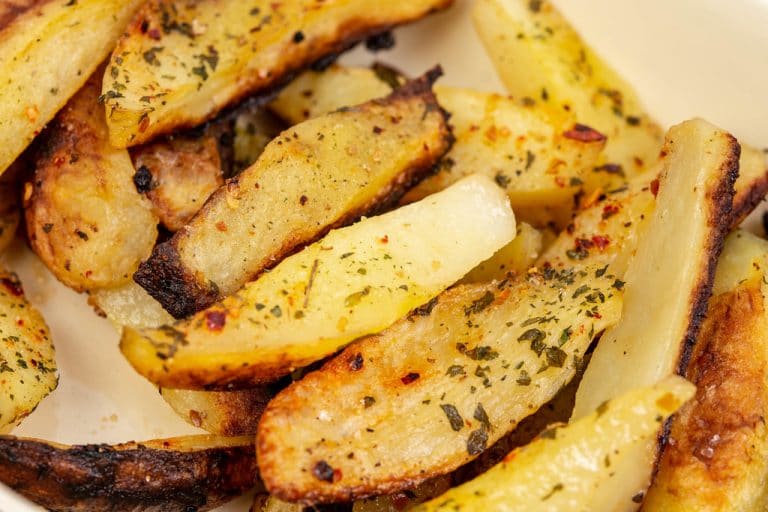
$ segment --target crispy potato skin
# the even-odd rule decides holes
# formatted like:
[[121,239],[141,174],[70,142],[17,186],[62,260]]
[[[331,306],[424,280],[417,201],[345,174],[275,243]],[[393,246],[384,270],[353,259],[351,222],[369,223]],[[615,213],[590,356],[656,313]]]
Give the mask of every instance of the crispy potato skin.
[[192,425],[213,434],[225,436],[232,436],[255,435],[261,415],[269,401],[274,397],[275,392],[268,386],[230,391],[201,391],[166,389],[161,389],[161,396],[180,417]]
[[[104,83],[111,141],[117,148],[144,142],[155,136],[199,124],[222,109],[249,95],[269,93],[287,82],[297,72],[317,61],[342,52],[367,38],[451,5],[452,0],[413,0],[406,2],[381,2],[369,0],[337,0],[320,3],[297,0],[262,4],[256,9],[237,0],[176,4],[167,0],[154,0],[145,4],[135,17],[114,51]],[[226,33],[216,29],[215,22],[227,27]],[[147,98],[148,89],[154,93]]]
[[128,282],[140,261],[150,253],[157,237],[157,219],[151,211],[151,203],[138,193],[132,179],[134,172],[127,150],[115,150],[109,146],[102,107],[98,102],[101,74],[97,72],[59,114],[47,132],[37,156],[34,177],[26,186],[24,206],[27,230],[31,247],[60,281],[78,291],[119,285]]
[[[330,230],[353,222],[364,215],[379,212],[396,203],[411,184],[427,174],[454,141],[447,123],[447,115],[440,107],[430,87],[441,72],[435,70],[404,86],[386,98],[309,121],[285,132],[269,145],[258,162],[215,192],[192,222],[168,241],[156,246],[150,258],[139,266],[133,278],[177,318],[186,317],[236,290],[304,245],[320,238]],[[322,174],[304,160],[315,155],[326,154],[335,137],[324,138],[323,132],[344,124],[363,137],[377,137],[347,147],[349,161],[339,163],[340,169]],[[375,161],[377,143],[391,145],[397,141],[414,151],[384,160]],[[356,156],[366,154],[364,165],[358,165]],[[240,249],[224,251],[224,246],[235,244]],[[217,250],[207,250],[212,240],[216,240]],[[280,228],[274,228],[276,218],[280,218]],[[332,188],[334,198],[326,197]],[[338,197],[348,198],[341,204]]]
[[[26,497],[51,510],[65,512],[108,512],[134,511],[179,512],[210,510],[254,487],[258,481],[254,450],[249,438],[219,443],[212,436],[198,436],[202,441],[199,446],[189,449],[181,438],[149,442],[145,444],[61,446],[37,440],[2,436],[0,440],[0,480]],[[179,439],[183,446],[176,446]]]
[[13,241],[20,219],[20,207],[19,194],[17,188],[16,183],[8,182],[4,180],[0,180],[0,253]]
[[[152,203],[154,212],[166,228],[173,232],[178,231],[198,212],[210,195],[224,183],[222,164],[217,142],[215,138],[209,135],[204,135],[199,138],[178,137],[150,143],[140,147],[132,153],[134,165],[141,177],[150,180],[146,196]],[[149,173],[149,178],[141,173]]]
[[732,212],[733,219],[731,227],[736,228],[755,208],[765,197],[768,192],[768,162],[762,150],[742,144],[739,162],[739,175],[736,181]]
[[766,476],[766,433],[765,418],[768,414],[768,394],[766,390],[768,355],[766,348],[766,317],[760,272],[758,276],[711,300],[706,318],[685,375],[698,387],[694,400],[684,406],[673,421],[668,443],[663,453],[655,479],[644,506],[644,511],[689,510],[711,511],[752,510],[765,504],[764,492],[750,496],[749,483],[755,484],[758,490],[764,488]]

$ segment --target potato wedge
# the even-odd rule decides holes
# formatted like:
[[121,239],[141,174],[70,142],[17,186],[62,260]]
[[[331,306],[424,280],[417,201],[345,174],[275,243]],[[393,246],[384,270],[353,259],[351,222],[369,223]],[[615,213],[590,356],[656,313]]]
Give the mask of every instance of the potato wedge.
[[549,0],[479,0],[474,5],[473,18],[478,34],[509,93],[518,98],[527,98],[548,111],[556,118],[575,119],[597,130],[608,138],[601,165],[613,165],[616,171],[631,176],[654,163],[662,144],[662,131],[644,110],[633,88],[627,83],[589,47]]
[[507,277],[509,273],[522,273],[528,270],[540,255],[543,242],[541,233],[526,223],[518,223],[517,228],[517,233],[515,238],[505,246],[497,251],[493,256],[470,271],[460,282],[464,284],[471,283],[481,283],[495,280],[502,280]]
[[[516,216],[539,227],[553,220],[562,225],[568,221],[574,203],[574,197],[586,179],[592,175],[605,141],[601,135],[584,127],[581,132],[573,129],[573,123],[565,124],[554,123],[538,109],[523,105],[507,97],[465,89],[436,86],[439,103],[450,113],[456,141],[435,174],[426,178],[405,195],[403,202],[412,202],[444,188],[464,176],[474,173],[482,173],[492,178],[509,193]],[[336,66],[321,73],[307,72],[286,88],[269,107],[289,122],[296,123],[348,105],[349,99],[372,98],[390,87],[372,70]]]
[[[577,510],[631,510],[636,489],[612,475],[612,467],[636,446],[654,438],[663,420],[673,413],[694,394],[694,386],[679,377],[669,377],[656,385],[632,390],[601,406],[598,410],[570,425],[550,429],[531,444],[510,453],[503,462],[476,479],[452,490],[424,505],[414,508],[414,512],[466,510],[492,510],[500,512],[523,511],[527,512]],[[618,508],[606,508],[602,493],[611,493],[614,502],[623,504]]]
[[138,0],[80,0],[72,3],[24,0],[3,10],[0,17],[0,80],[3,84],[0,100],[0,173],[2,174],[64,105],[81,87],[112,48],[133,14],[142,2]]
[[383,332],[355,343],[326,365],[278,394],[263,414],[257,437],[257,451],[263,480],[272,494],[290,501],[333,502],[406,489],[430,477],[445,474],[472,460],[549,400],[573,377],[591,341],[606,327],[618,321],[621,307],[621,292],[613,288],[614,277],[594,268],[583,271],[533,272],[518,280],[455,287]]
[[[700,328],[711,292],[717,258],[730,224],[734,182],[738,174],[739,144],[731,135],[702,120],[691,120],[671,128],[664,146],[656,207],[624,275],[626,296],[620,322],[605,332],[594,353],[577,392],[572,420],[581,418],[602,403],[636,385],[647,385],[685,370]],[[612,467],[621,482],[633,482],[632,488],[648,488],[660,443],[654,439],[627,452],[622,463]],[[605,509],[612,509],[620,503],[608,503]]]
[[4,251],[14,238],[19,224],[21,208],[18,188],[16,183],[8,182],[4,180],[0,180],[0,252]]
[[321,240],[288,258],[237,293],[188,319],[155,329],[125,329],[120,348],[137,371],[153,382],[165,387],[196,389],[227,389],[267,382],[329,355],[356,338],[384,329],[412,309],[428,301],[512,239],[515,233],[514,218],[506,196],[491,180],[481,175],[466,178],[442,192],[422,201],[332,232]]
[[36,161],[34,177],[26,186],[24,202],[27,231],[31,247],[56,277],[66,285],[78,291],[115,286],[129,282],[140,261],[150,254],[157,236],[157,217],[152,213],[150,203],[138,193],[133,181],[134,169],[127,151],[112,148],[108,141],[102,106],[98,102],[101,74],[96,72],[64,108],[47,131]]
[[159,510],[171,512],[203,511],[212,509],[254,487],[258,482],[258,471],[254,454],[252,437],[228,438],[202,435],[156,440],[139,443],[133,442],[111,446],[102,444],[66,446],[28,438],[0,437],[0,481],[36,503],[54,511],[125,512],[139,510]]
[[189,423],[210,433],[225,436],[232,436],[255,435],[261,414],[269,401],[275,394],[268,386],[249,389],[230,391],[201,391],[166,389],[161,389],[161,396],[179,416]]
[[684,406],[672,421],[668,444],[665,448],[652,484],[643,505],[643,510],[672,512],[683,511],[750,511],[765,510],[767,501],[766,488],[768,481],[768,435],[764,419],[768,414],[768,316],[765,274],[768,267],[768,242],[744,232],[730,234],[718,264],[715,281],[716,295],[710,300],[706,316],[685,375],[698,389],[695,398]]
[[215,193],[192,222],[168,241],[157,246],[148,260],[142,263],[133,278],[177,318],[187,316],[238,290],[241,286],[304,245],[318,239],[332,228],[350,223],[361,216],[384,208],[398,199],[411,183],[427,174],[450,146],[452,139],[444,114],[431,91],[431,85],[441,72],[436,69],[385,98],[313,119],[292,128],[269,144],[257,162]]
[[140,9],[114,51],[105,77],[103,90],[112,144],[118,148],[144,142],[158,135],[200,124],[225,107],[248,95],[268,93],[289,80],[292,74],[323,58],[339,53],[370,36],[387,30],[396,25],[413,21],[450,5],[452,0],[419,0],[380,2],[371,0],[338,0],[319,3],[297,0],[254,5],[236,0],[176,3],[166,0],[151,0]]
[[16,275],[0,268],[0,432],[7,433],[19,422],[36,408],[40,401],[57,388],[58,378],[54,347],[48,327],[39,312],[26,300],[22,286]]

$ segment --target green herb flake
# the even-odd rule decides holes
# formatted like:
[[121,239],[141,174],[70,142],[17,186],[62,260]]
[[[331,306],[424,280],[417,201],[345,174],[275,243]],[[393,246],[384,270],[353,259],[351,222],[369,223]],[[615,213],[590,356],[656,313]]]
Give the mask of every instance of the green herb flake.
[[460,431],[464,425],[464,421],[457,409],[454,405],[450,404],[440,404],[441,408],[446,415],[449,421],[452,430],[456,431]]

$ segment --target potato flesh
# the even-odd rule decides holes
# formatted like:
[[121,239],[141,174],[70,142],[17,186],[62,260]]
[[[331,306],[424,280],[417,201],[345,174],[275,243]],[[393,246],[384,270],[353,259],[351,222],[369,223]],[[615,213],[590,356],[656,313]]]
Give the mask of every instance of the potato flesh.
[[113,288],[101,288],[89,292],[89,302],[108,318],[120,331],[125,325],[137,329],[141,328],[155,327],[173,322],[173,317],[168,314],[159,303],[137,284],[133,282],[129,282],[121,286]]
[[[574,510],[628,510],[637,505],[631,500],[637,489],[627,485],[613,476],[613,466],[636,446],[655,437],[663,419],[675,412],[696,391],[692,385],[680,377],[669,377],[656,385],[632,390],[603,405],[595,412],[570,425],[555,428],[528,445],[510,453],[504,461],[476,479],[452,490],[424,505],[415,508],[413,512],[468,510],[493,510],[501,512],[523,511],[528,512]],[[620,508],[604,508],[601,494],[607,491],[613,495]]]
[[466,178],[440,194],[380,216],[366,219],[352,226],[333,231],[323,239],[288,258],[234,295],[184,321],[180,321],[166,328],[141,330],[126,329],[121,344],[123,353],[139,372],[153,382],[168,387],[197,389],[267,382],[330,354],[353,339],[385,328],[413,308],[428,301],[514,237],[515,221],[506,196],[486,177],[479,176]]
[[3,86],[0,102],[0,174],[5,171],[31,141],[78,90],[106,56],[124,29],[130,18],[142,2],[138,0],[81,0],[71,4],[64,2],[34,2],[21,12],[15,11],[11,20],[3,18],[0,48],[0,74]]
[[517,98],[528,98],[557,118],[574,116],[578,122],[591,126],[608,137],[601,165],[612,164],[621,166],[621,171],[628,176],[634,175],[656,160],[662,141],[662,132],[658,125],[646,114],[633,88],[627,83],[585,43],[549,0],[531,2],[524,0],[480,0],[474,5],[473,20],[481,40],[508,92]]
[[112,148],[108,141],[103,111],[98,101],[101,75],[94,74],[59,114],[47,133],[43,148],[37,158],[34,179],[27,186],[31,193],[24,203],[27,229],[31,247],[57,278],[68,286],[78,291],[117,286],[129,282],[140,261],[149,255],[157,237],[157,217],[152,213],[150,203],[137,192],[133,177],[135,171],[127,151]]
[[[442,189],[464,176],[479,172],[491,177],[508,192],[517,217],[535,225],[544,225],[553,219],[562,224],[572,209],[574,195],[593,170],[606,141],[599,137],[586,143],[566,136],[573,124],[554,123],[539,110],[524,106],[507,97],[465,89],[437,86],[438,102],[450,113],[456,141],[444,159],[436,174],[428,177],[405,195],[404,202],[417,200]],[[372,70],[335,67],[321,73],[307,72],[282,92],[269,107],[290,122],[297,122],[348,105],[349,97],[357,99],[373,97],[389,87]]]
[[[264,481],[271,493],[288,500],[331,502],[404,489],[427,478],[448,472],[471,460],[549,400],[571,379],[594,336],[619,319],[622,293],[612,288],[615,278],[593,267],[583,272],[533,273],[517,281],[458,287],[440,295],[431,311],[415,314],[379,334],[355,343],[321,370],[308,375],[273,399],[262,418],[257,439],[258,456]],[[330,483],[313,476],[313,469],[321,462],[340,472],[341,477]]]
[[434,73],[413,82],[386,98],[310,120],[286,131],[268,145],[257,162],[215,193],[192,222],[170,240],[156,247],[151,258],[142,264],[134,279],[178,318],[187,316],[234,292],[298,248],[317,239],[330,229],[352,222],[360,216],[396,201],[411,182],[427,173],[449,147],[451,138],[445,118],[430,90]]
[[765,509],[767,496],[765,490],[768,479],[768,434],[763,420],[768,414],[768,347],[768,313],[765,277],[768,260],[768,242],[744,232],[737,232],[730,236],[719,261],[716,276],[715,295],[710,301],[706,318],[685,375],[698,387],[696,397],[682,408],[672,423],[669,442],[665,448],[655,477],[643,505],[644,511],[755,511]]
[[157,135],[201,123],[228,105],[249,94],[266,93],[280,85],[293,73],[330,54],[335,54],[370,35],[416,19],[450,5],[450,0],[417,0],[385,2],[370,0],[334,0],[321,3],[299,0],[254,5],[236,0],[175,3],[164,0],[153,0],[144,5],[132,22],[127,33],[117,44],[104,80],[105,105],[107,110],[111,141],[116,148],[143,142]]
[[29,304],[24,296],[22,287],[16,275],[0,268],[0,431],[7,432],[36,408],[40,401],[55,389],[58,383],[57,369],[54,348],[47,325],[38,311]]
[[499,250],[489,259],[481,263],[467,274],[460,283],[480,283],[495,280],[502,280],[510,273],[522,273],[528,270],[536,259],[540,255],[543,242],[542,234],[536,229],[525,223],[518,223],[516,236],[512,241]]

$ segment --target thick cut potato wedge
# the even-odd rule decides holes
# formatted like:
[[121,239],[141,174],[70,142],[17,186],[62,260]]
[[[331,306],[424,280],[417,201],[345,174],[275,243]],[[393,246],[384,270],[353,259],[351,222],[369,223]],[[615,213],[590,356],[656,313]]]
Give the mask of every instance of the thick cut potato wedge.
[[720,511],[747,512],[765,510],[767,501],[766,488],[768,481],[768,433],[764,420],[768,413],[768,315],[765,274],[768,269],[768,243],[747,233],[737,232],[729,237],[718,265],[714,287],[726,289],[710,300],[706,317],[685,375],[698,389],[695,399],[685,405],[673,420],[668,443],[664,450],[654,481],[647,494],[643,507],[646,512]]
[[385,98],[307,121],[286,131],[269,144],[257,162],[215,193],[192,222],[168,241],[157,246],[148,260],[142,263],[134,278],[176,318],[185,317],[238,290],[241,286],[304,245],[317,239],[331,229],[352,222],[362,215],[379,210],[397,201],[410,184],[426,175],[449,148],[452,140],[446,119],[431,90],[431,85],[441,72],[434,70]]
[[[440,190],[468,174],[481,173],[493,178],[509,195],[517,216],[536,225],[543,225],[553,220],[564,225],[573,209],[574,197],[597,164],[605,139],[598,133],[581,126],[581,131],[574,129],[573,123],[555,123],[538,109],[523,105],[507,97],[465,89],[437,86],[436,90],[439,103],[450,113],[456,141],[436,172],[409,191],[402,202],[412,202]],[[307,72],[286,88],[269,106],[279,115],[293,124],[348,105],[351,99],[370,99],[390,87],[372,70],[336,66],[321,73]]]
[[189,423],[210,433],[225,436],[255,435],[261,414],[269,401],[275,394],[269,387],[259,387],[257,388],[231,391],[200,391],[165,389],[161,389],[161,396],[179,416]]
[[112,48],[133,14],[142,2],[138,0],[79,0],[75,2],[22,0],[11,7],[7,2],[0,14],[0,82],[3,86],[0,90],[0,174],[7,169],[23,150],[85,82]]
[[[663,150],[662,170],[655,209],[625,273],[625,300],[620,322],[604,334],[594,353],[577,392],[573,420],[582,417],[605,401],[636,385],[647,385],[674,374],[684,372],[701,325],[712,288],[716,262],[730,224],[734,182],[738,173],[739,145],[732,136],[701,120],[686,121],[670,129]],[[614,470],[622,482],[634,482],[633,487],[646,488],[649,484],[659,445],[655,439],[633,449]]]
[[16,275],[0,268],[0,432],[7,432],[36,408],[40,401],[57,387],[58,379],[54,348],[47,325],[38,311],[27,302],[21,284]]
[[34,176],[25,193],[25,211],[27,230],[31,247],[58,279],[76,291],[115,286],[129,282],[140,261],[150,254],[157,236],[157,217],[152,213],[149,201],[138,193],[133,181],[134,169],[127,151],[112,148],[108,142],[103,110],[98,102],[101,74],[96,72],[58,115],[46,134],[37,158]]
[[333,353],[340,347],[361,336],[382,330],[414,308],[428,301],[512,239],[515,234],[515,221],[506,196],[490,179],[474,175],[425,200],[332,232],[321,240],[288,258],[237,293],[186,320],[156,329],[125,329],[121,344],[122,351],[137,371],[153,382],[165,387],[196,389],[243,387],[272,380]]
[[480,264],[472,270],[462,279],[461,283],[481,283],[493,280],[502,280],[508,276],[510,272],[519,274],[528,270],[541,253],[543,238],[542,233],[525,223],[518,223],[516,237],[508,244],[495,253],[492,257]]
[[142,7],[117,45],[104,78],[103,90],[112,144],[119,148],[144,142],[157,135],[200,124],[225,107],[248,95],[267,93],[283,84],[296,72],[319,60],[347,49],[367,37],[387,30],[396,25],[413,21],[451,4],[451,0],[415,0],[382,2],[373,0],[331,0],[318,3],[313,0],[293,0],[255,5],[237,0],[214,1],[206,0],[182,3],[165,0],[151,0]]
[[154,142],[137,148],[132,155],[136,171],[133,177],[137,190],[145,194],[152,203],[153,209],[159,220],[168,230],[174,232],[182,228],[198,212],[210,195],[224,183],[223,167],[217,141],[213,136],[204,135],[198,138],[177,137]]
[[474,458],[553,397],[574,375],[592,339],[619,319],[622,293],[613,287],[615,278],[596,267],[584,271],[533,272],[518,280],[455,287],[380,334],[356,342],[322,368],[278,394],[263,414],[257,438],[258,457],[263,479],[272,494],[291,501],[332,502],[405,489],[435,475],[446,474]]
[[19,224],[21,208],[18,188],[16,183],[0,180],[0,252],[6,249],[9,244],[13,241]]
[[[636,490],[629,482],[621,481],[613,472],[613,466],[636,446],[654,438],[663,420],[676,411],[696,391],[691,384],[678,377],[669,377],[656,385],[630,391],[607,403],[602,404],[595,412],[572,424],[550,429],[529,445],[511,452],[502,463],[472,481],[454,489],[422,506],[416,507],[413,512],[472,510],[507,512],[535,512],[631,510],[638,505],[632,501]],[[610,494],[613,502],[621,504],[615,508],[606,508],[605,494]]]
[[612,169],[630,176],[656,161],[662,141],[662,132],[658,125],[646,114],[633,88],[627,83],[585,43],[549,0],[478,0],[474,5],[473,18],[477,31],[484,45],[509,93],[518,98],[527,98],[548,111],[556,118],[573,118],[590,126],[607,136],[608,140],[601,165],[613,165]]
[[66,446],[33,439],[0,437],[0,481],[36,503],[54,511],[125,512],[140,510],[155,510],[169,512],[203,511],[212,509],[254,487],[258,482],[258,471],[254,454],[252,437],[229,438],[201,435],[114,445],[90,445]]

